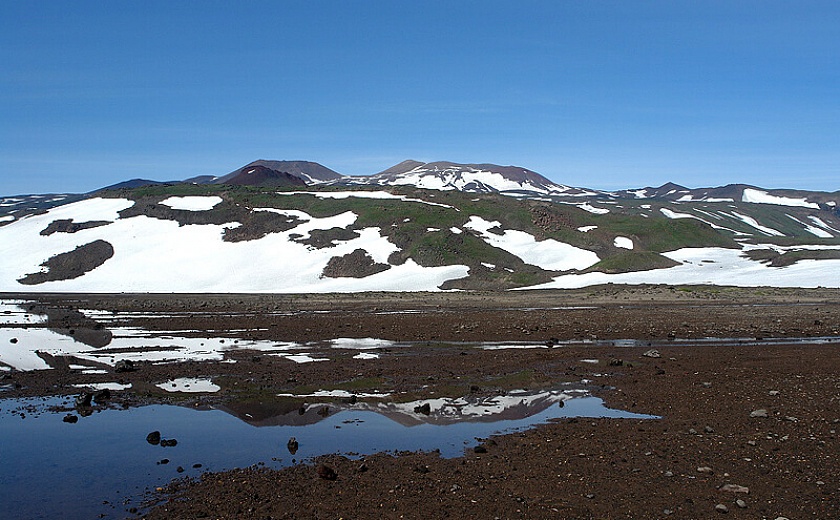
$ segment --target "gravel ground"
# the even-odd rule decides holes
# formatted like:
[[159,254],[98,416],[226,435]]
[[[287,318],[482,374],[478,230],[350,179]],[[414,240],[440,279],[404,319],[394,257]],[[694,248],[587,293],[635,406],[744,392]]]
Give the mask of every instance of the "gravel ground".
[[[155,496],[142,518],[702,518],[724,515],[736,518],[840,518],[840,441],[840,344],[815,339],[840,335],[840,291],[606,286],[574,291],[527,291],[513,293],[310,295],[25,295],[52,309],[50,327],[97,330],[75,308],[177,314],[165,319],[133,318],[130,325],[163,330],[246,330],[253,339],[304,341],[342,337],[367,337],[416,342],[408,347],[379,349],[375,362],[344,357],[325,362],[300,364],[243,350],[227,354],[238,363],[140,364],[137,371],[99,376],[134,384],[133,390],[113,397],[127,405],[187,398],[156,393],[151,382],[186,376],[210,377],[223,388],[218,394],[188,398],[248,408],[249,412],[272,409],[274,395],[310,387],[392,392],[410,399],[519,389],[547,389],[582,380],[611,407],[661,416],[659,420],[565,419],[527,431],[484,440],[480,449],[450,460],[433,453],[378,454],[357,461],[335,455],[281,470],[244,468],[173,483]],[[6,373],[7,397],[63,393],[82,376],[60,366],[72,360],[53,360],[56,370]],[[554,348],[484,351],[461,341],[528,341]],[[699,346],[684,340],[708,337],[741,339]]]

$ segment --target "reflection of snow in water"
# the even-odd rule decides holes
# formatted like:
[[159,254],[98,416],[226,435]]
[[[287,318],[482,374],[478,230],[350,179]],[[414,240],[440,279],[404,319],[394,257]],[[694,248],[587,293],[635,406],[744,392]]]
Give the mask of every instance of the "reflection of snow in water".
[[155,386],[169,392],[200,393],[209,393],[218,392],[221,388],[215,384],[208,378],[177,378]]

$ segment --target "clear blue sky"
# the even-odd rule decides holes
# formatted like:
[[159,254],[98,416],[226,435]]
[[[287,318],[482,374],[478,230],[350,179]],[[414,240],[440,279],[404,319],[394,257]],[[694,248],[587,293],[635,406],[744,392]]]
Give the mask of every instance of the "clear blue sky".
[[610,189],[676,182],[691,187],[741,182],[765,186],[840,191],[840,5],[839,1],[492,1],[149,1],[0,1],[0,194],[86,191],[129,178],[180,179],[203,174],[222,175],[257,158],[313,160],[345,174],[372,174],[405,159],[512,164],[528,167],[562,184]]

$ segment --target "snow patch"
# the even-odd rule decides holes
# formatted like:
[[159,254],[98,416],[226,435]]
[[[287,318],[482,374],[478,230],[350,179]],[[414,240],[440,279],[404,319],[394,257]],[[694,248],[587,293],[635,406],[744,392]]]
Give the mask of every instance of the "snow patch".
[[634,244],[631,238],[623,237],[619,236],[614,239],[614,247],[621,248],[630,250],[634,249]]
[[277,195],[309,195],[324,199],[346,199],[350,197],[383,200],[398,200],[407,202],[411,202],[459,210],[451,205],[442,204],[390,193],[385,191],[357,191],[321,192],[296,191],[292,192],[278,192]]
[[594,225],[589,225],[591,226],[586,226],[578,227],[577,230],[585,233],[598,228],[598,226]]
[[559,270],[584,269],[596,263],[601,259],[593,252],[579,248],[551,239],[537,241],[533,235],[522,231],[514,230],[505,230],[502,235],[489,232],[489,229],[500,226],[499,222],[495,221],[491,222],[477,216],[471,216],[469,221],[464,227],[476,231],[490,245],[507,251],[521,258],[525,262],[549,270]]
[[768,235],[773,236],[786,236],[777,230],[762,225],[757,222],[754,218],[732,211],[731,214],[734,217],[752,227]]
[[218,196],[172,196],[160,202],[161,205],[165,205],[175,210],[198,211],[207,211],[212,209],[224,200]]
[[116,391],[120,391],[128,389],[132,387],[132,383],[125,384],[114,382],[105,382],[103,383],[94,383],[74,384],[73,387],[85,389],[90,389],[95,391],[104,390]]
[[766,192],[749,188],[745,188],[742,197],[742,202],[770,204],[787,206],[806,207],[806,208],[819,209],[819,205],[815,203],[807,202],[804,197],[800,199],[776,196],[770,194]]

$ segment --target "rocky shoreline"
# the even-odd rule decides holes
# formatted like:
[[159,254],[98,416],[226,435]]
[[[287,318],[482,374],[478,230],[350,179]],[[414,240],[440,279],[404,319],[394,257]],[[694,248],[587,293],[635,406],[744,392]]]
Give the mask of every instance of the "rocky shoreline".
[[[213,396],[189,397],[197,402],[261,402],[301,388],[352,388],[354,392],[387,391],[408,400],[444,395],[550,388],[563,383],[584,382],[612,408],[660,416],[658,420],[565,418],[524,432],[485,439],[461,457],[445,458],[436,453],[379,454],[356,458],[334,455],[276,471],[254,466],[174,482],[159,492],[138,516],[145,518],[704,518],[720,515],[737,518],[840,518],[840,464],[837,459],[840,422],[840,345],[832,339],[840,334],[840,292],[826,289],[802,290],[606,286],[584,290],[510,293],[311,295],[307,296],[205,295],[21,295],[51,307],[173,313],[170,318],[133,318],[133,325],[164,330],[246,330],[255,338],[302,341],[345,337],[413,341],[412,347],[380,349],[376,360],[347,358],[300,364],[247,351],[231,351],[225,355],[236,363],[139,364],[137,370],[119,373],[119,381],[134,384],[132,392],[119,392],[111,398],[126,403],[187,399],[156,393],[148,382],[176,377],[206,376],[222,387]],[[81,378],[71,369],[3,373],[7,398],[61,393]],[[529,341],[546,348],[495,350],[463,347],[469,341]],[[708,337],[735,339],[719,343],[688,342]],[[66,327],[81,326],[65,311]]]

